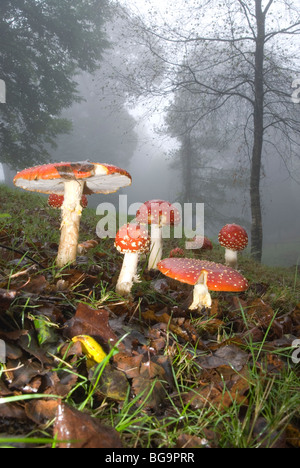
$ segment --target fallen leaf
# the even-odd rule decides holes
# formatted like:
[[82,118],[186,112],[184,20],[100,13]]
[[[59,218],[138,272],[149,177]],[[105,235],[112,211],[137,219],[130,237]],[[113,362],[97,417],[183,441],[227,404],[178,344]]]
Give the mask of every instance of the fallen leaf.
[[90,287],[91,287],[96,283],[97,279],[95,276],[88,275],[87,273],[74,269],[68,269],[70,270],[65,270],[61,278],[57,281],[56,288],[59,290],[64,290],[77,287],[78,286],[82,284],[86,285]]
[[139,376],[141,363],[143,359],[143,355],[142,354],[138,354],[133,356],[131,356],[123,352],[120,352],[113,357],[113,359],[119,369],[125,372],[126,376],[131,379],[132,378]]
[[288,444],[295,448],[300,448],[300,430],[293,424],[289,424],[286,429],[286,439]]
[[267,328],[270,324],[274,317],[274,312],[271,306],[267,305],[261,298],[257,298],[247,304],[247,318],[255,325],[260,327]]
[[186,341],[191,342],[202,348],[203,344],[199,338],[199,336],[195,328],[193,327],[188,319],[184,319],[183,321],[179,319],[173,318],[166,312],[162,312],[158,313],[150,309],[149,309],[142,313],[143,319],[151,322],[158,323],[162,323],[167,324],[170,331],[178,336],[182,338]]
[[[70,339],[78,335],[88,335],[96,339],[102,345],[107,346],[108,344],[111,346],[115,345],[118,339],[109,324],[109,313],[105,308],[98,309],[94,309],[85,304],[79,303],[75,316],[65,323],[64,336]],[[122,348],[122,342],[119,347]]]
[[39,425],[44,424],[51,420],[55,417],[57,409],[58,404],[57,400],[45,399],[39,400],[33,400],[26,402],[25,406],[25,410],[27,417],[37,424]]
[[59,448],[122,448],[122,444],[118,433],[111,427],[103,425],[97,418],[93,418],[87,414],[79,411],[60,401],[58,405],[54,427],[54,433],[57,438],[58,442],[57,444]]
[[50,366],[53,365],[53,361],[47,355],[45,350],[41,347],[39,345],[36,338],[34,330],[30,330],[25,334],[27,335],[23,335],[19,338],[18,343],[21,347],[22,349],[36,358],[45,366],[48,365]]
[[280,434],[277,430],[273,429],[268,422],[264,417],[258,417],[253,426],[253,436],[259,444],[259,448],[285,448],[285,433]]
[[153,358],[141,363],[139,375],[133,378],[132,387],[136,395],[140,395],[140,404],[143,404],[145,408],[157,409],[161,406],[166,397],[166,373],[164,367],[156,362],[152,361],[156,357]]
[[155,379],[151,379],[148,377],[139,376],[134,378],[132,382],[132,387],[136,396],[140,396],[139,405],[143,405],[143,408],[149,408],[157,411],[162,404],[166,397],[166,392],[162,384],[159,380]]
[[62,397],[66,397],[74,386],[76,385],[78,379],[78,375],[74,372],[74,373],[65,372],[63,371],[59,373],[49,371],[43,378],[44,393],[51,395],[57,395]]
[[38,277],[33,279],[29,278],[25,285],[20,288],[21,290],[29,293],[38,294],[42,293],[49,285],[48,281],[46,280],[45,276],[41,275]]
[[244,366],[248,360],[248,354],[236,346],[234,345],[226,345],[216,350],[212,355],[199,358],[198,362],[201,367],[207,369],[212,369],[217,368],[221,366],[227,366],[237,371],[241,371]]
[[[123,401],[125,400],[129,390],[129,383],[124,373],[119,370],[113,368],[113,365],[107,364],[102,372],[102,373],[96,388],[96,392],[100,392],[100,394],[108,398],[118,401]],[[97,380],[97,376],[99,371],[97,373],[97,366],[90,369],[89,374],[89,378],[93,384]]]
[[[35,385],[31,386],[30,384],[33,379],[39,376],[43,375],[44,371],[43,366],[38,362],[32,362],[29,360],[25,360],[20,367],[20,361],[7,360],[7,365],[8,369],[15,369],[10,371],[9,370],[10,380],[9,388],[27,393],[33,393],[38,390],[34,389]],[[38,389],[41,384],[41,380],[39,380],[37,385]]]
[[92,367],[95,363],[101,363],[105,358],[107,356],[100,345],[91,337],[87,335],[78,335],[72,338],[73,343],[80,342],[82,347],[83,353],[87,356],[88,360],[88,368]]
[[249,384],[247,379],[243,375],[235,374],[231,380],[225,382],[221,378],[219,382],[211,382],[203,387],[199,387],[189,391],[183,398],[183,399],[186,404],[190,404],[193,409],[199,409],[213,407],[218,409],[218,411],[223,411],[230,407],[234,403],[247,405],[247,399],[245,395],[249,388]]
[[15,299],[18,293],[16,292],[18,291],[9,291],[2,289],[0,289],[0,313],[6,311]]

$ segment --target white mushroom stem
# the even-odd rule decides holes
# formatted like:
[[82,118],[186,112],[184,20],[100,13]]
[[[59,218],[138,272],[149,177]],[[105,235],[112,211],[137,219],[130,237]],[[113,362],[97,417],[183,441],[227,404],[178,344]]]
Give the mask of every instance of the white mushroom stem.
[[226,266],[228,266],[232,268],[237,269],[238,265],[237,257],[238,253],[238,251],[226,248],[225,251],[225,262]]
[[212,302],[210,294],[208,290],[207,283],[207,278],[208,274],[207,271],[202,271],[198,280],[198,281],[194,287],[193,296],[193,301],[190,307],[188,308],[191,310],[197,310],[198,308],[199,312],[203,307],[210,308],[211,308]]
[[117,282],[116,289],[117,294],[124,296],[128,296],[130,293],[134,282],[138,282],[137,271],[138,262],[139,254],[138,252],[129,252],[124,254],[123,262],[120,274]]
[[82,207],[80,203],[85,182],[76,180],[65,181],[64,201],[61,209],[62,213],[61,232],[60,242],[56,261],[57,267],[62,267],[76,260],[80,221],[82,212]]
[[162,229],[160,225],[156,224],[152,224],[151,227],[151,238],[150,253],[148,261],[148,268],[149,270],[153,269],[157,269],[157,265],[160,261],[162,257]]

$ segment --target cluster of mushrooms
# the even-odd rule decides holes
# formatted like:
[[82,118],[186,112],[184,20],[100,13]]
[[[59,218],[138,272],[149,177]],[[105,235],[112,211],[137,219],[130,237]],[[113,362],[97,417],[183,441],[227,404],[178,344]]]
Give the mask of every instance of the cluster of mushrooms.
[[[246,231],[241,227],[235,224],[228,224],[219,232],[219,243],[225,247],[225,265],[203,260],[188,258],[179,258],[175,255],[168,258],[162,259],[162,230],[164,226],[175,226],[181,222],[180,214],[176,208],[167,201],[157,200],[151,200],[144,203],[139,209],[136,214],[135,220],[120,228],[115,239],[115,246],[124,256],[123,263],[116,287],[116,292],[122,296],[129,296],[134,283],[139,281],[137,272],[139,259],[142,254],[149,252],[148,263],[148,270],[158,270],[165,275],[178,281],[189,284],[194,286],[193,299],[189,309],[194,310],[200,310],[204,307],[210,308],[212,304],[210,291],[242,292],[248,289],[249,285],[247,281],[237,270],[237,253],[248,245],[248,237]],[[80,220],[83,208],[87,205],[86,195],[98,193],[112,193],[131,184],[131,176],[127,171],[112,165],[85,161],[75,163],[69,162],[54,163],[25,169],[17,174],[14,178],[15,185],[26,190],[50,194],[48,204],[53,207],[61,209],[61,235],[56,262],[57,266],[61,268],[76,261]],[[192,243],[211,250],[212,245],[207,238],[194,238]]]

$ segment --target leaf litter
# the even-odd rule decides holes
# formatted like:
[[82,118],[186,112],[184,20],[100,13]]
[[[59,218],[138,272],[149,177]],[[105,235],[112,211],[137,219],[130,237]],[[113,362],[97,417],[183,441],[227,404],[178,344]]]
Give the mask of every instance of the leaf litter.
[[[254,367],[263,378],[284,372],[288,366],[287,350],[291,348],[293,341],[300,337],[300,304],[281,311],[276,310],[264,299],[269,287],[267,282],[252,284],[248,293],[237,295],[223,293],[214,297],[212,309],[191,314],[188,308],[192,292],[190,288],[169,280],[154,272],[141,271],[141,279],[147,286],[146,294],[141,283],[136,284],[132,298],[125,301],[113,292],[122,260],[113,247],[113,241],[106,240],[104,253],[98,240],[81,243],[77,265],[56,274],[51,267],[57,244],[35,240],[35,246],[20,237],[16,239],[17,251],[6,251],[1,261],[0,282],[0,338],[6,344],[6,363],[1,367],[0,392],[0,438],[40,431],[55,439],[59,447],[125,447],[129,436],[112,428],[110,417],[106,415],[105,408],[110,408],[115,415],[129,405],[133,413],[139,409],[142,414],[154,416],[161,421],[177,414],[174,407],[178,404],[197,412],[207,411],[207,417],[214,412],[224,414],[233,406],[240,405],[240,419],[249,409],[253,375],[248,368]],[[188,434],[178,421],[178,434],[173,447],[205,447],[218,446],[221,438],[209,424],[194,434]],[[287,425],[280,442],[284,447],[299,446],[298,418]],[[104,360],[92,357],[79,335],[102,349]],[[257,439],[267,425],[265,420],[257,418],[253,423],[252,436]],[[34,258],[38,248],[38,264],[21,255],[19,249],[26,250]],[[10,243],[10,236],[2,229],[0,236],[2,244]],[[256,361],[248,347],[257,344],[259,357]],[[159,446],[154,438],[151,447]]]

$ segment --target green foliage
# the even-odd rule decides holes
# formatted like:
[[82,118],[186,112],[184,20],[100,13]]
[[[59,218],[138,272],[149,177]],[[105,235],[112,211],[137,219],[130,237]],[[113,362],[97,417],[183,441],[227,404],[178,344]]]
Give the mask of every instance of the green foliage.
[[0,56],[0,78],[5,81],[7,89],[7,103],[0,106],[0,138],[1,162],[8,164],[16,169],[46,161],[48,157],[47,145],[55,146],[56,135],[71,131],[71,124],[65,119],[60,118],[61,111],[80,99],[77,93],[74,77],[81,70],[92,72],[99,67],[102,51],[109,46],[103,34],[103,24],[108,15],[108,0],[67,0],[63,1],[55,0],[42,1],[30,0],[3,0],[0,6],[0,35],[1,39]]

